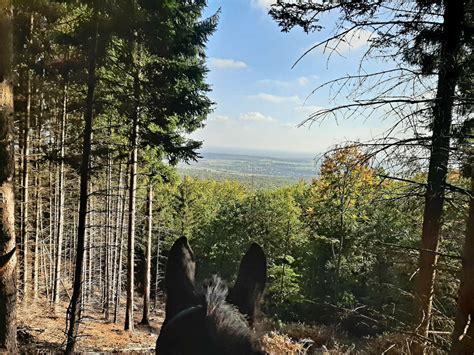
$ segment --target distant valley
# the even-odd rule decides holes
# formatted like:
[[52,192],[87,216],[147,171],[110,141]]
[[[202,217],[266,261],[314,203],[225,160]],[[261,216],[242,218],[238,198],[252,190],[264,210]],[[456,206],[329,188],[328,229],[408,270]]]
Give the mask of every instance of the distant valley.
[[186,175],[206,179],[220,180],[231,179],[238,180],[247,185],[256,188],[268,188],[288,185],[302,180],[309,181],[317,175],[319,168],[317,156],[313,157],[309,155],[268,152],[252,152],[226,151],[222,152],[210,151],[205,151],[201,153],[202,158],[198,162],[194,162],[190,164],[180,164],[178,168],[181,175]]

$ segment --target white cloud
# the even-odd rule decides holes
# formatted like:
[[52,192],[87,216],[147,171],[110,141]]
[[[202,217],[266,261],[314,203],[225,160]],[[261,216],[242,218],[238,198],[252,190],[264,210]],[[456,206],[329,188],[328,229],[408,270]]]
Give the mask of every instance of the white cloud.
[[[371,37],[374,36],[374,33],[363,29],[358,29],[348,33],[341,38],[331,40],[325,45],[318,46],[319,52],[329,52],[333,50],[340,54],[346,53],[352,50],[356,50],[367,45]],[[305,52],[318,43],[315,43],[303,51]],[[309,53],[318,54],[318,51],[314,50]]]
[[298,84],[302,86],[303,86],[307,85],[310,81],[311,80],[304,76],[303,76],[299,78],[298,79]]
[[289,87],[293,85],[293,82],[289,81],[278,80],[272,79],[264,79],[256,81],[258,82],[255,83],[260,86],[282,87]]
[[280,103],[298,103],[302,100],[296,95],[290,96],[282,96],[274,95],[266,93],[258,93],[260,94],[250,96],[250,98],[264,101],[277,104]]
[[259,112],[250,112],[243,114],[240,116],[240,120],[245,121],[255,122],[264,123],[273,123],[277,121],[276,119],[270,116],[265,115]]
[[214,68],[221,69],[229,69],[233,70],[244,69],[248,67],[248,66],[245,62],[232,59],[216,58],[210,58],[209,61],[210,66]]
[[286,80],[266,79],[259,80],[255,83],[260,86],[271,87],[286,88],[290,88],[300,86],[305,86],[311,82],[313,80],[317,79],[317,76],[302,76],[298,78],[290,80]]
[[253,7],[261,9],[267,11],[270,9],[271,5],[277,2],[276,0],[251,0],[251,4]]
[[209,117],[209,121],[211,121],[219,123],[226,123],[230,122],[231,118],[227,116],[223,115],[214,115]]

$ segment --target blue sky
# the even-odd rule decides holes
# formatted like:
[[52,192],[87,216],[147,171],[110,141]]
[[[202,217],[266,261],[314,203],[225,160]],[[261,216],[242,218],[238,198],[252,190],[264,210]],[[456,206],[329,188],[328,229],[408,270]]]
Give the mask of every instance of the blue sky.
[[[306,56],[295,68],[291,69],[292,64],[307,49],[327,36],[334,28],[335,17],[327,16],[322,23],[328,30],[307,35],[299,29],[283,34],[267,13],[270,0],[209,0],[207,16],[221,8],[220,19],[217,30],[208,43],[207,50],[209,70],[208,80],[213,90],[209,97],[216,103],[214,112],[210,115],[205,128],[193,133],[193,137],[204,141],[203,149],[227,148],[254,150],[314,153],[321,152],[336,144],[355,139],[366,140],[380,135],[391,123],[386,120],[329,120],[306,127],[295,127],[312,112],[321,107],[330,107],[345,100],[343,94],[335,103],[327,89],[307,98],[315,87],[331,79],[356,72],[371,33],[361,32],[351,39],[351,46],[345,45],[339,48],[340,55],[332,56],[329,62],[327,54],[318,49]],[[382,67],[384,63],[369,63],[367,70]]]

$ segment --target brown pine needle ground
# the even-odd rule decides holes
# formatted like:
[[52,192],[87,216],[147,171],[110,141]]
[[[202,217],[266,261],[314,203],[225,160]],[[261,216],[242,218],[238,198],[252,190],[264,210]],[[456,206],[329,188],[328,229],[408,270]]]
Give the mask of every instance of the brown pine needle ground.
[[[141,353],[154,351],[156,341],[163,318],[163,313],[160,309],[157,314],[153,313],[150,318],[150,326],[139,325],[141,318],[141,312],[135,310],[135,328],[134,332],[123,331],[123,315],[120,315],[117,323],[104,320],[103,314],[86,309],[83,315],[77,346],[77,352],[104,352],[108,353],[131,352]],[[35,305],[19,306],[18,311],[18,333],[20,349],[23,353],[42,352],[60,352],[64,350],[65,344],[65,333],[67,303],[60,303],[55,313],[49,304],[39,302]]]

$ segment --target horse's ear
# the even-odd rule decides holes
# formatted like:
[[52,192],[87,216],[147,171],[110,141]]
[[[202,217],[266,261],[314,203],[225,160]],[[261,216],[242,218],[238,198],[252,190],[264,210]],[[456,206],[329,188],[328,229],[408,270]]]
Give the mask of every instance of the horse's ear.
[[194,256],[186,238],[182,237],[175,241],[169,253],[165,276],[166,302],[166,319],[168,320],[181,311],[194,305],[196,301],[196,294],[194,282],[195,278],[195,268],[196,266]]
[[237,279],[233,289],[229,292],[228,301],[238,307],[241,313],[246,314],[251,324],[253,324],[255,320],[266,283],[267,277],[267,263],[265,255],[261,247],[255,243],[252,244],[247,252],[244,256],[241,262]]

